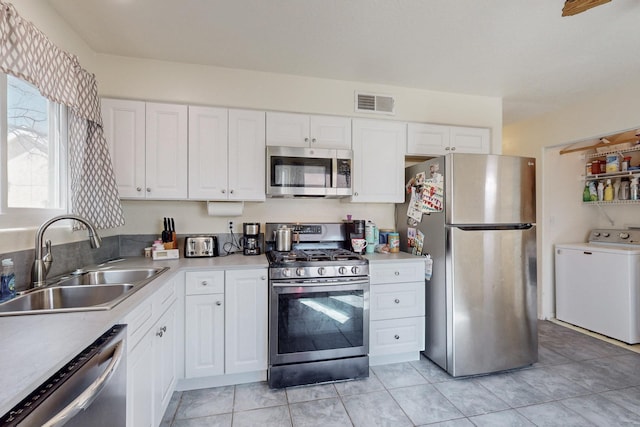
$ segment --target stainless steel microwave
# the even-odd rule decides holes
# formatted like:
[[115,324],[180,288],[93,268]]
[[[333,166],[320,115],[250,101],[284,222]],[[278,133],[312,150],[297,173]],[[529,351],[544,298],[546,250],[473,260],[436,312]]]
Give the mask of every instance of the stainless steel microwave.
[[347,150],[295,147],[268,146],[266,153],[267,164],[266,193],[268,197],[317,197],[338,198],[352,195],[351,171],[352,167],[352,150]]

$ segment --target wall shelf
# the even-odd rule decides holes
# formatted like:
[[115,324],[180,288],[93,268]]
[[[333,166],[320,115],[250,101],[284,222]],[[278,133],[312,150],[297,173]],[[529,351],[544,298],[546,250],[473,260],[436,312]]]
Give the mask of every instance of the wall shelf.
[[583,205],[631,205],[640,204],[640,200],[615,200],[611,201],[592,201],[588,202],[582,201]]
[[619,149],[615,149],[615,145],[613,145],[611,150],[598,153],[585,154],[585,159],[590,159],[602,157],[606,157],[608,155],[617,154],[630,153],[640,151],[640,144],[636,144],[629,148]]

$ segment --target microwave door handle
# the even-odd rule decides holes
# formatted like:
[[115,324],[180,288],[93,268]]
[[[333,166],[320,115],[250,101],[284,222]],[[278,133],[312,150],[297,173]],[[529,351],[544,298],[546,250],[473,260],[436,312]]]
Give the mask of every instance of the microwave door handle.
[[67,406],[43,424],[43,427],[57,427],[65,424],[82,410],[86,409],[95,399],[107,384],[121,361],[124,353],[124,340],[122,340],[116,346],[110,362],[102,374],[77,397]]

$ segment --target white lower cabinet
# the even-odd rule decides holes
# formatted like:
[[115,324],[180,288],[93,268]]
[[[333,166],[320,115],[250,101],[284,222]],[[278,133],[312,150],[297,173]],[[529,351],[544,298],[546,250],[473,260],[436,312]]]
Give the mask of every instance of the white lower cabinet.
[[424,261],[419,258],[402,262],[380,262],[370,261],[371,284],[370,289],[370,346],[369,355],[371,365],[419,359],[419,352],[424,350],[425,336],[425,298]]
[[267,270],[264,268],[221,271],[186,272],[185,327],[185,379],[261,371],[267,370],[267,319],[268,291]]
[[179,328],[178,324],[175,283],[173,279],[126,317],[125,322],[128,326],[127,385],[127,426],[136,427],[156,426],[160,424],[176,384],[177,333]]

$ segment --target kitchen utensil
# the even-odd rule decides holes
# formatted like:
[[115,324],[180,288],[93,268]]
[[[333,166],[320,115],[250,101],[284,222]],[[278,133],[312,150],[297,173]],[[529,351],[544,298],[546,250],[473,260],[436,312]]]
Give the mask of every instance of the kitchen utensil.
[[260,223],[243,223],[243,236],[242,240],[243,252],[244,255],[257,255],[261,254],[261,250],[259,241],[260,229]]
[[359,254],[361,254],[364,249],[368,246],[366,239],[362,238],[352,238],[351,241],[353,249],[353,251]]
[[276,242],[276,251],[290,251],[291,249],[292,233],[292,229],[286,226],[282,226],[277,229],[274,233],[275,234],[274,239]]
[[215,257],[219,256],[218,242],[216,236],[186,236],[185,241],[184,254],[185,258],[204,257]]

